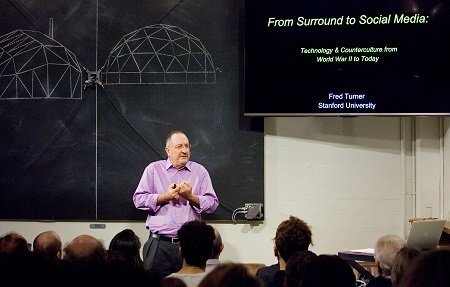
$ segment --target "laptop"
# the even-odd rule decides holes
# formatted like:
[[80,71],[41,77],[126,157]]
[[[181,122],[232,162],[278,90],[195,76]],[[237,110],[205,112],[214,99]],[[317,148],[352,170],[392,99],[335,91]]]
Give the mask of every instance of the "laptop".
[[414,247],[420,249],[420,250],[433,249],[437,247],[441,236],[443,231],[446,220],[436,219],[431,220],[421,220],[412,222],[411,227],[409,234],[407,238],[407,247]]

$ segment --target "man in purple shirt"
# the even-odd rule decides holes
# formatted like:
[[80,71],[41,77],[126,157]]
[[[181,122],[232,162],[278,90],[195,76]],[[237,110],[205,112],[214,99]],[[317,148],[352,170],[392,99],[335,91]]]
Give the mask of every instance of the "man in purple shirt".
[[179,245],[177,234],[180,227],[186,222],[201,218],[201,213],[211,213],[215,211],[219,203],[208,172],[203,166],[190,160],[190,146],[188,138],[183,131],[173,131],[167,136],[165,149],[168,156],[167,160],[161,160],[150,163],[145,169],[133,197],[133,201],[136,208],[147,211],[146,228],[150,230],[150,235],[143,247],[143,259],[150,271],[164,277],[179,270],[182,265],[182,260],[179,254]]

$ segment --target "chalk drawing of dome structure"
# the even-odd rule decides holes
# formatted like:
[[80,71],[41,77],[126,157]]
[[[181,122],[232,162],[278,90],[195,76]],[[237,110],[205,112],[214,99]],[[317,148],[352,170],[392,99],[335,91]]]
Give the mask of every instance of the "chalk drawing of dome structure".
[[178,27],[164,24],[154,24],[134,31],[124,36],[116,45],[111,52],[105,64],[102,69],[101,77],[103,85],[132,84],[211,84],[216,82],[216,74],[211,55],[198,38]]
[[0,100],[17,99],[41,99],[45,98],[66,99],[82,99],[82,71],[75,55],[61,44],[41,32],[28,30],[16,30],[0,36]]

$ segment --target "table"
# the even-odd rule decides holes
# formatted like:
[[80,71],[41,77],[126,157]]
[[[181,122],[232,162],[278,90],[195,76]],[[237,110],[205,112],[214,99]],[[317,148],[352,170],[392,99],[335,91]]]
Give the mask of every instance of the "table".
[[359,262],[368,262],[375,263],[374,254],[374,249],[369,248],[367,249],[361,249],[342,251],[338,251],[338,256],[344,259],[361,275],[359,279],[366,280],[374,279],[374,275],[362,266]]

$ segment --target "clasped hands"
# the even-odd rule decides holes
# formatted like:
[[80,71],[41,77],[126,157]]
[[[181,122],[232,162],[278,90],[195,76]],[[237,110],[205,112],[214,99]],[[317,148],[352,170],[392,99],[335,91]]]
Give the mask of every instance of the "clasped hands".
[[185,181],[182,182],[178,184],[174,184],[170,185],[166,193],[168,196],[169,200],[177,199],[180,197],[184,198],[189,201],[192,197],[192,187],[190,183]]

